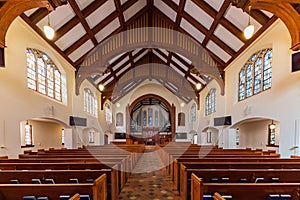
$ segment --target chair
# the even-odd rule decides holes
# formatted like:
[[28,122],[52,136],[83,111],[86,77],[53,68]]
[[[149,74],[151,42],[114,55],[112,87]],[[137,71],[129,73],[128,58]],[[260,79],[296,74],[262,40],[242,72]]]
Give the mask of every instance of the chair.
[[80,195],[80,200],[90,200],[90,196],[88,195]]
[[20,184],[19,180],[17,179],[13,179],[9,181],[11,182],[9,183],[14,184]]
[[23,196],[23,200],[36,200],[36,197],[34,196]]
[[70,196],[71,195],[60,195],[59,198],[59,200],[69,200]]
[[41,183],[40,179],[32,179],[32,183],[35,184],[41,184]]
[[79,180],[76,178],[71,178],[70,180],[69,178],[69,183],[79,183]]
[[55,184],[55,183],[54,179],[50,178],[46,178],[44,182],[46,184]]

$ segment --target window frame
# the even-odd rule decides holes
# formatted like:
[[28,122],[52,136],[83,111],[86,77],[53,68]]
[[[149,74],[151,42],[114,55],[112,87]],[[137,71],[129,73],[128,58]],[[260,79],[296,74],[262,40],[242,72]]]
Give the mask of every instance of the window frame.
[[[63,85],[62,74],[58,68],[52,60],[47,54],[42,51],[36,49],[30,48],[26,48],[26,56],[27,78],[27,88],[35,91],[43,95],[55,100],[59,102],[63,101],[62,93],[63,89]],[[56,80],[59,73],[59,81]]]
[[272,87],[272,66],[273,52],[272,48],[267,48],[258,51],[252,55],[240,70],[238,76],[238,101],[241,101],[251,97],[267,90]]
[[211,114],[216,112],[216,89],[214,88],[212,88],[208,93],[205,99],[205,115],[207,116]]

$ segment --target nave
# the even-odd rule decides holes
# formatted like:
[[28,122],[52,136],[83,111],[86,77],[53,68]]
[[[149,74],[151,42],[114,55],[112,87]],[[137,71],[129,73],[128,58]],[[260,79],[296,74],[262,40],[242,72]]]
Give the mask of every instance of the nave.
[[154,146],[145,146],[145,153],[143,154],[133,170],[131,175],[128,180],[121,192],[119,196],[119,200],[149,199],[158,200],[169,199],[178,200],[182,199],[179,196],[178,192],[172,183],[171,177],[167,176],[166,169],[159,155]]

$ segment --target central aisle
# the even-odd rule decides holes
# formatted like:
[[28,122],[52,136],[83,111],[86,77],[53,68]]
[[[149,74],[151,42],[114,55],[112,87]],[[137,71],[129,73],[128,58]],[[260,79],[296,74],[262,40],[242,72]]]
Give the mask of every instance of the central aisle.
[[148,200],[163,200],[167,199],[180,200],[180,197],[171,180],[171,178],[166,175],[166,170],[158,154],[155,150],[155,146],[146,146],[145,152],[140,159],[136,165],[127,183],[126,183],[119,196],[119,200],[132,200],[136,199],[141,200],[139,199]]

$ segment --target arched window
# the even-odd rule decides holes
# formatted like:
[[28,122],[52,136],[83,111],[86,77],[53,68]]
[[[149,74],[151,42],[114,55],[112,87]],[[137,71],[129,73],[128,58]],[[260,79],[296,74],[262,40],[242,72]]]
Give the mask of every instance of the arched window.
[[185,126],[185,113],[180,112],[179,114],[178,112],[178,126]]
[[191,107],[190,115],[191,117],[191,122],[195,122],[196,120],[196,105],[194,102]]
[[48,55],[41,51],[34,49],[29,48],[26,50],[27,70],[27,84],[28,88],[36,91],[49,97],[57,100],[62,102],[62,77],[60,72],[54,63]]
[[252,55],[249,60],[245,63],[244,67],[240,70],[239,75],[239,98],[238,96],[239,101],[245,99],[268,89],[271,88],[272,74],[272,49],[266,49],[259,51]]
[[106,121],[108,124],[112,124],[112,112],[111,107],[109,103],[105,103],[105,117]]
[[84,88],[84,111],[94,116],[94,117],[98,117],[98,103],[97,99],[91,91],[91,90],[86,88],[85,90]]
[[117,113],[116,116],[116,126],[123,126],[123,113]]
[[207,95],[205,101],[205,115],[208,115],[213,113],[216,112],[216,89],[214,88],[212,89],[210,89],[209,93]]
[[155,110],[155,126],[158,126],[159,124],[159,118],[158,120],[159,116],[158,118],[159,114],[158,116],[158,110]]
[[152,108],[148,108],[148,126],[153,126],[153,109]]
[[143,126],[147,126],[147,112],[145,109],[143,112]]

